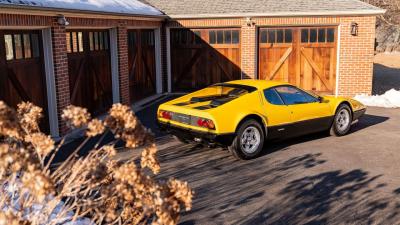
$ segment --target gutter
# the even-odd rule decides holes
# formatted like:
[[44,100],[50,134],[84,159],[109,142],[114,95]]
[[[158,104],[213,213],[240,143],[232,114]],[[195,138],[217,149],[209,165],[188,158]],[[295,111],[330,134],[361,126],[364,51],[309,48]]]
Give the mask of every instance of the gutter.
[[354,16],[377,15],[382,15],[387,11],[383,9],[376,9],[374,10],[364,10],[342,11],[315,11],[293,12],[288,11],[286,12],[281,12],[259,13],[238,13],[216,14],[186,14],[167,15],[172,19],[202,19],[209,18],[207,19],[214,18],[232,18],[255,17],[291,17],[314,16]]
[[70,9],[58,8],[40,7],[34,6],[16,5],[6,4],[0,4],[0,13],[15,14],[24,14],[46,16],[57,16],[61,14],[72,17],[88,17],[95,18],[99,17],[104,19],[104,16],[110,16],[106,19],[118,19],[130,17],[137,19],[137,17],[158,20],[163,20],[169,17],[164,14],[157,15],[139,14],[122,13],[114,12],[95,11],[87,10]]

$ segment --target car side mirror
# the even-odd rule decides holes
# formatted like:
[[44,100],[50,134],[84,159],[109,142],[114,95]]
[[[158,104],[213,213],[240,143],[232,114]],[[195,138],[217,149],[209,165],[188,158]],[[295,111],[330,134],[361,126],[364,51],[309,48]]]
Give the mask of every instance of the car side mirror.
[[322,103],[323,103],[324,99],[323,97],[319,96],[318,99],[319,102]]

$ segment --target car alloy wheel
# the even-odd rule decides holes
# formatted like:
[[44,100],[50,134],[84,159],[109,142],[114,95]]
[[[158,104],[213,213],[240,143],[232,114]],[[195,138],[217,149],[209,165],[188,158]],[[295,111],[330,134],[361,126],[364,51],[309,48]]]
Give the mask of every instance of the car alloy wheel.
[[348,105],[344,104],[341,104],[338,108],[334,118],[334,120],[330,130],[330,134],[334,136],[343,136],[347,134],[350,131],[352,123],[352,113],[351,109]]
[[343,132],[347,130],[350,125],[350,114],[348,110],[344,108],[340,110],[336,118],[336,123],[337,129],[339,132]]
[[259,131],[256,127],[252,126],[250,126],[245,129],[241,136],[241,140],[240,141],[242,150],[247,153],[250,154],[254,153],[258,148],[260,144],[261,140],[261,135]]
[[232,155],[239,159],[246,160],[254,158],[258,156],[263,149],[264,141],[265,137],[263,128],[261,123],[253,119],[249,119],[240,123],[239,127],[237,128],[236,135],[232,143],[228,148]]

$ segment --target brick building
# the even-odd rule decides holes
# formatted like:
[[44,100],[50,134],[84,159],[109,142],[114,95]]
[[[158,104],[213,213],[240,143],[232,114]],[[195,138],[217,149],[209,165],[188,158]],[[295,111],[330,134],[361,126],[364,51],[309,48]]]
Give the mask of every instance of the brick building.
[[13,106],[22,100],[31,101],[45,109],[46,119],[42,126],[55,137],[66,132],[66,127],[60,122],[60,112],[70,104],[85,106],[94,116],[103,113],[112,103],[119,102],[130,104],[155,95],[167,92],[187,92],[218,82],[237,79],[262,79],[287,81],[314,92],[351,96],[362,93],[370,95],[372,86],[372,72],[375,38],[375,17],[385,11],[356,0],[290,0],[286,1],[264,0],[259,1],[243,0],[142,0],[102,0],[82,2],[47,1],[39,0],[24,1],[0,0],[0,98]]

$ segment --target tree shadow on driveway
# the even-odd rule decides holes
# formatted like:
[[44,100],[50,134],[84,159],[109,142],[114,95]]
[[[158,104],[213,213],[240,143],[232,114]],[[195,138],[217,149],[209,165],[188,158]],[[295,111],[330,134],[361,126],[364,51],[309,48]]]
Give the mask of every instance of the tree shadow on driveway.
[[228,152],[218,149],[202,149],[197,146],[190,149],[188,145],[183,145],[179,147],[160,152],[160,157],[164,171],[162,177],[174,177],[187,181],[195,191],[193,209],[189,212],[183,214],[182,224],[328,224],[395,224],[400,218],[398,214],[400,199],[395,192],[386,191],[387,184],[381,181],[383,174],[373,174],[362,169],[343,170],[338,168],[332,168],[332,164],[326,167],[327,159],[320,153],[297,154],[293,151],[289,151],[290,157],[279,157],[268,155],[249,161],[236,161]]
[[278,205],[266,205],[264,209],[257,210],[250,215],[245,219],[239,222],[239,224],[340,224],[395,224],[399,219],[397,202],[392,196],[382,196],[379,190],[387,185],[386,184],[377,182],[382,175],[371,176],[368,172],[358,169],[347,172],[336,170],[330,171],[304,177],[290,181],[279,191],[278,196],[280,200]]

